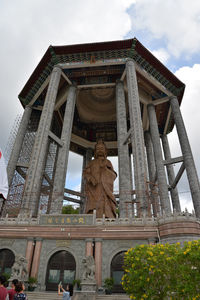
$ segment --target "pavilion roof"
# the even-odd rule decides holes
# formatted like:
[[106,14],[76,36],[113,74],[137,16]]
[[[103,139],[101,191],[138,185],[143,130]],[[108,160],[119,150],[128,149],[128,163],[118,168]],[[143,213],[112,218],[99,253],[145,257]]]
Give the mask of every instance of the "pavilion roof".
[[146,48],[135,38],[132,39],[104,42],[82,44],[59,46],[52,46],[51,44],[47,50],[20,93],[19,98],[23,106],[29,103],[51,72],[54,66],[59,63],[75,63],[81,61],[90,61],[91,57],[95,57],[95,60],[116,59],[120,58],[121,59],[130,57],[134,59],[137,63],[171,92],[178,97],[180,103],[184,92],[185,85],[167,68]]

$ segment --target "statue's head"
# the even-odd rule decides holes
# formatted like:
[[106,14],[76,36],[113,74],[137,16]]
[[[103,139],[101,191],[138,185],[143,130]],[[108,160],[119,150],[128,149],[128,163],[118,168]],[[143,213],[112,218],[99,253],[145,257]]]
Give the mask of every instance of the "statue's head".
[[94,153],[94,157],[97,158],[99,156],[104,156],[106,159],[107,155],[107,150],[106,146],[102,140],[100,140],[102,139],[98,140],[95,146]]

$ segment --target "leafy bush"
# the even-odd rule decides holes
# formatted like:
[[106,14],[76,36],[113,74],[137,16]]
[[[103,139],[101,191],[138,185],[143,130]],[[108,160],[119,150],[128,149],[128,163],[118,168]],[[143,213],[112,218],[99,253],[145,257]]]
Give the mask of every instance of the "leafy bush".
[[79,208],[77,208],[79,207],[75,208],[71,205],[67,205],[63,206],[62,210],[62,214],[79,214]]
[[81,280],[79,279],[74,279],[73,282],[73,286],[75,286],[76,285],[78,289],[81,287]]
[[173,244],[141,245],[128,250],[125,255],[124,260],[124,265],[125,273],[122,279],[122,285],[125,291],[129,294],[131,299],[196,299],[200,299],[200,241],[186,242],[182,248],[179,243]]
[[112,290],[114,283],[114,279],[112,278],[105,278],[104,283],[105,290],[106,289],[110,291]]
[[29,286],[36,286],[37,282],[37,278],[33,277],[29,277],[28,282]]

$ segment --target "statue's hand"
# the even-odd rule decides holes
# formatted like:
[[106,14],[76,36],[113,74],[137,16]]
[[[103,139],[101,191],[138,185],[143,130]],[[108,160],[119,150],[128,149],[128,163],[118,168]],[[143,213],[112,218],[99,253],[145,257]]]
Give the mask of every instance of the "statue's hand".
[[96,186],[97,182],[95,178],[91,176],[90,178],[90,182],[91,182],[93,186]]

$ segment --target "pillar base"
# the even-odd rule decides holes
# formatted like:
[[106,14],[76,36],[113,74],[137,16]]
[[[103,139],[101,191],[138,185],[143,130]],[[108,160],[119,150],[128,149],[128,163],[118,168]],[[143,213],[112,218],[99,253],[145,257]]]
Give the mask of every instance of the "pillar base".
[[89,283],[87,283],[86,281],[85,283],[81,283],[81,292],[96,292],[96,283],[87,282]]
[[96,300],[96,292],[94,291],[77,291],[74,293],[73,300],[86,300],[84,299],[91,300]]

